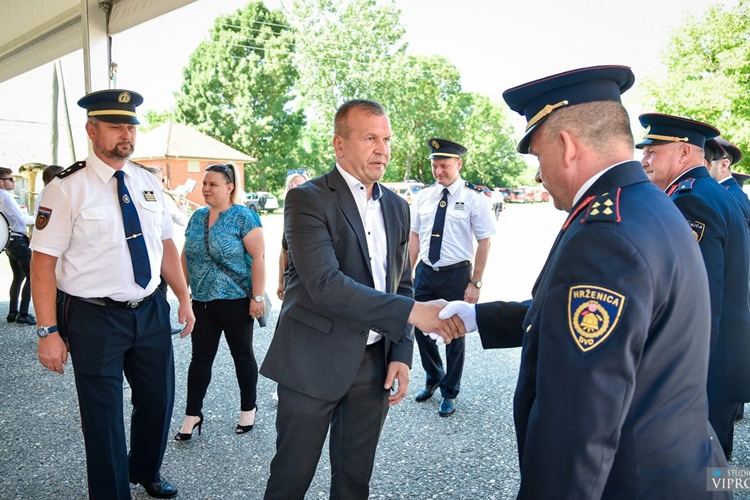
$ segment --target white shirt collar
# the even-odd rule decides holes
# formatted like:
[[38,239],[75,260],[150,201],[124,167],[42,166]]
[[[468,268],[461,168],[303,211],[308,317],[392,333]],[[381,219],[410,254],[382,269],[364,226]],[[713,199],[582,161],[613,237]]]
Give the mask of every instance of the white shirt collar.
[[[364,187],[364,184],[348,172],[341,167],[337,161],[336,167],[344,179],[352,193],[357,193],[355,192],[361,188],[359,187]],[[375,182],[373,186],[372,197],[372,201],[377,201],[382,195],[381,189],[379,183]]]
[[608,171],[613,168],[624,163],[628,162],[633,160],[625,160],[602,170],[597,173],[587,180],[579,189],[575,196],[573,200],[572,206],[575,207],[578,202],[585,192],[603,175]]

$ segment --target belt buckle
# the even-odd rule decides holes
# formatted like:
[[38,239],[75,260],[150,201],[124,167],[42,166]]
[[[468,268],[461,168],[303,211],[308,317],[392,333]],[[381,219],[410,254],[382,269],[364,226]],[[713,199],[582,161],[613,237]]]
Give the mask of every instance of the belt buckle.
[[139,306],[140,304],[144,299],[143,298],[139,299],[130,301],[127,301],[127,307],[133,309]]

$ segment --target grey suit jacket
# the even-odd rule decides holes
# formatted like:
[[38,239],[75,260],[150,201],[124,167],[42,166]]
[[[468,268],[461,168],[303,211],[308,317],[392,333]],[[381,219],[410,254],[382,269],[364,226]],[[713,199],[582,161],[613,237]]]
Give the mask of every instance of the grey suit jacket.
[[381,203],[387,239],[387,258],[386,293],[375,291],[364,229],[356,204],[349,188],[341,174],[335,169],[288,192],[285,204],[285,231],[290,257],[289,278],[282,307],[274,336],[259,373],[285,386],[316,398],[334,400],[341,398],[351,385],[362,361],[370,329],[382,334],[386,341],[384,362],[401,361],[411,366],[413,354],[413,327],[406,323],[414,303],[408,248],[410,217],[407,203],[388,189],[382,189]]

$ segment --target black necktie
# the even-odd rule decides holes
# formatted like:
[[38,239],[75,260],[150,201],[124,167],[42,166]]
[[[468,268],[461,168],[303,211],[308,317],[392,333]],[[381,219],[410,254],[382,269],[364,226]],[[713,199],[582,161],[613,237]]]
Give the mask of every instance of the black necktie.
[[124,172],[120,170],[114,173],[117,183],[118,197],[120,204],[124,225],[125,236],[128,244],[135,281],[141,288],[146,288],[151,279],[151,271],[149,258],[138,215],[124,181]]
[[429,259],[432,264],[436,263],[440,258],[440,251],[447,208],[447,203],[449,192],[447,188],[443,188],[443,195],[438,205],[431,236],[429,251]]

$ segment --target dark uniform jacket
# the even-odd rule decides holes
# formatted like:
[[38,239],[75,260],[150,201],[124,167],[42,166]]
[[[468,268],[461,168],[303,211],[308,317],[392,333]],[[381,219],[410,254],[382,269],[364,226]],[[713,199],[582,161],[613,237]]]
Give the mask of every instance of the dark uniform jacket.
[[638,161],[616,165],[594,182],[571,212],[534,287],[531,304],[497,303],[476,305],[477,322],[484,348],[507,347],[523,343],[520,371],[513,405],[521,472],[519,498],[536,499],[623,499],[706,498],[706,466],[726,466],[723,454],[707,418],[706,377],[709,352],[709,291],[699,247],[675,205],[646,177]]
[[285,204],[285,232],[290,255],[289,280],[274,336],[259,373],[285,386],[312,397],[332,401],[341,398],[350,387],[360,367],[370,329],[384,335],[386,358],[382,362],[401,361],[411,366],[414,340],[412,327],[407,320],[413,306],[413,292],[408,249],[410,213],[407,203],[392,191],[382,188],[380,202],[386,232],[387,248],[386,293],[375,290],[365,232],[356,203],[346,182],[336,168],[328,173],[289,191]]
[[750,200],[747,195],[734,177],[729,177],[721,182],[720,185],[724,187],[733,197],[739,204],[747,221],[750,230]]
[[750,401],[750,315],[750,294],[748,283],[750,268],[750,247],[748,241],[747,223],[737,202],[712,178],[705,167],[701,166],[685,172],[666,191],[692,228],[701,250],[708,275],[711,298],[711,351],[708,376],[708,396],[710,406]]

